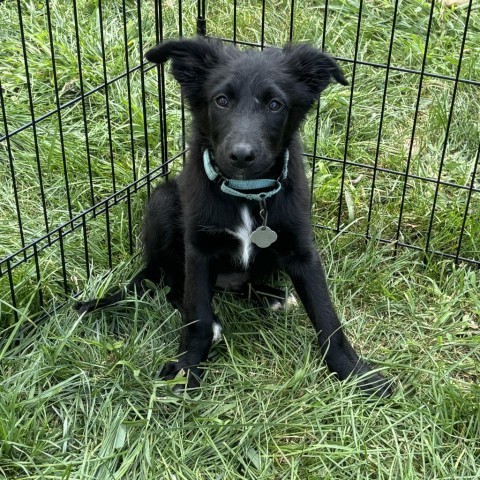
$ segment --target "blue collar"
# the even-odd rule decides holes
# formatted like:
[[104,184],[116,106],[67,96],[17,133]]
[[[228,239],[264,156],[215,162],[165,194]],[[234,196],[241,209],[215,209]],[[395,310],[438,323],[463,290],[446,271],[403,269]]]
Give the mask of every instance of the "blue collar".
[[[286,148],[284,156],[284,165],[280,176],[276,179],[264,179],[242,180],[228,179],[221,174],[217,167],[213,165],[209,150],[205,149],[203,155],[204,170],[209,180],[217,182],[220,186],[220,190],[227,194],[251,200],[261,201],[276,194],[282,188],[281,181],[286,179],[288,172],[289,151]],[[252,193],[251,190],[263,190],[257,193]],[[243,192],[248,190],[249,193]]]

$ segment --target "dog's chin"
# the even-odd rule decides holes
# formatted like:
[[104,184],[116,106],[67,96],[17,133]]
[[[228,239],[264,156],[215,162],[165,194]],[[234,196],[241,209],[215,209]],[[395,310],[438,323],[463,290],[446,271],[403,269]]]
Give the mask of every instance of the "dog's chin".
[[253,180],[268,177],[268,168],[262,168],[264,169],[256,168],[241,168],[230,165],[225,166],[219,166],[222,173],[226,178],[234,180]]
[[230,179],[237,180],[250,180],[254,179],[258,177],[253,174],[247,169],[235,169],[229,176]]

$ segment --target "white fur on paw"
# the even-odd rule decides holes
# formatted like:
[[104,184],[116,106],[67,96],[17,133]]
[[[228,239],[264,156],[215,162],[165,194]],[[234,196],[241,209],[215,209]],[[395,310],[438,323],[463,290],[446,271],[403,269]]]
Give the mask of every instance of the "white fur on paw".
[[216,322],[214,322],[213,325],[213,334],[212,343],[218,342],[222,337],[222,328],[220,324]]
[[290,293],[286,301],[286,308],[294,308],[298,306],[298,302],[294,294],[292,293]]
[[270,304],[270,308],[275,311],[282,310],[284,306],[283,303],[278,300],[276,300]]
[[287,297],[286,301],[281,301],[277,300],[273,301],[270,305],[270,308],[275,311],[285,311],[291,308],[294,308],[298,306],[298,302],[296,298],[293,293]]

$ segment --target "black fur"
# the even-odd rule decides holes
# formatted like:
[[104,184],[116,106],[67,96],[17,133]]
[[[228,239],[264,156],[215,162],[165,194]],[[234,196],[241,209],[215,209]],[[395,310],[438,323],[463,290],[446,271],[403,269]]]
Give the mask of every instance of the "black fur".
[[[331,57],[307,45],[288,45],[283,50],[241,51],[218,42],[199,38],[164,42],[147,52],[146,58],[156,64],[172,60],[172,70],[192,111],[193,123],[188,162],[179,177],[158,187],[153,193],[147,206],[143,229],[145,268],[131,283],[129,288],[141,288],[141,280],[163,281],[170,289],[168,300],[182,312],[184,324],[177,361],[166,364],[161,373],[164,378],[173,378],[182,370],[189,372],[188,387],[196,387],[202,373],[200,366],[207,358],[212,341],[214,316],[211,301],[218,275],[242,276],[242,281],[256,281],[279,269],[287,272],[312,322],[329,369],[341,379],[361,374],[359,386],[367,392],[383,396],[390,394],[389,382],[369,368],[357,355],[343,333],[329,295],[320,258],[314,247],[309,208],[309,192],[297,132],[309,109],[330,82],[347,83],[340,69]],[[240,210],[246,205],[257,226],[261,224],[259,203],[221,193],[218,184],[207,179],[201,157],[206,148],[212,152],[215,164],[225,177],[235,179],[278,178],[281,173],[285,149],[290,153],[288,175],[278,193],[267,200],[268,226],[277,232],[278,240],[266,249],[256,248],[248,268],[242,268],[234,258],[240,243],[231,233],[240,222]],[[79,311],[89,311],[120,300],[119,293],[105,299],[78,304]]]

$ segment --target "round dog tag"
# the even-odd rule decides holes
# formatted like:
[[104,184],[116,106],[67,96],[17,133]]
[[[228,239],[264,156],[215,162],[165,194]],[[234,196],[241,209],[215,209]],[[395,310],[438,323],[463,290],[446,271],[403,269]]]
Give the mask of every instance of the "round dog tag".
[[267,248],[276,241],[278,237],[275,231],[271,230],[268,226],[262,226],[255,229],[250,236],[251,242],[261,248]]

